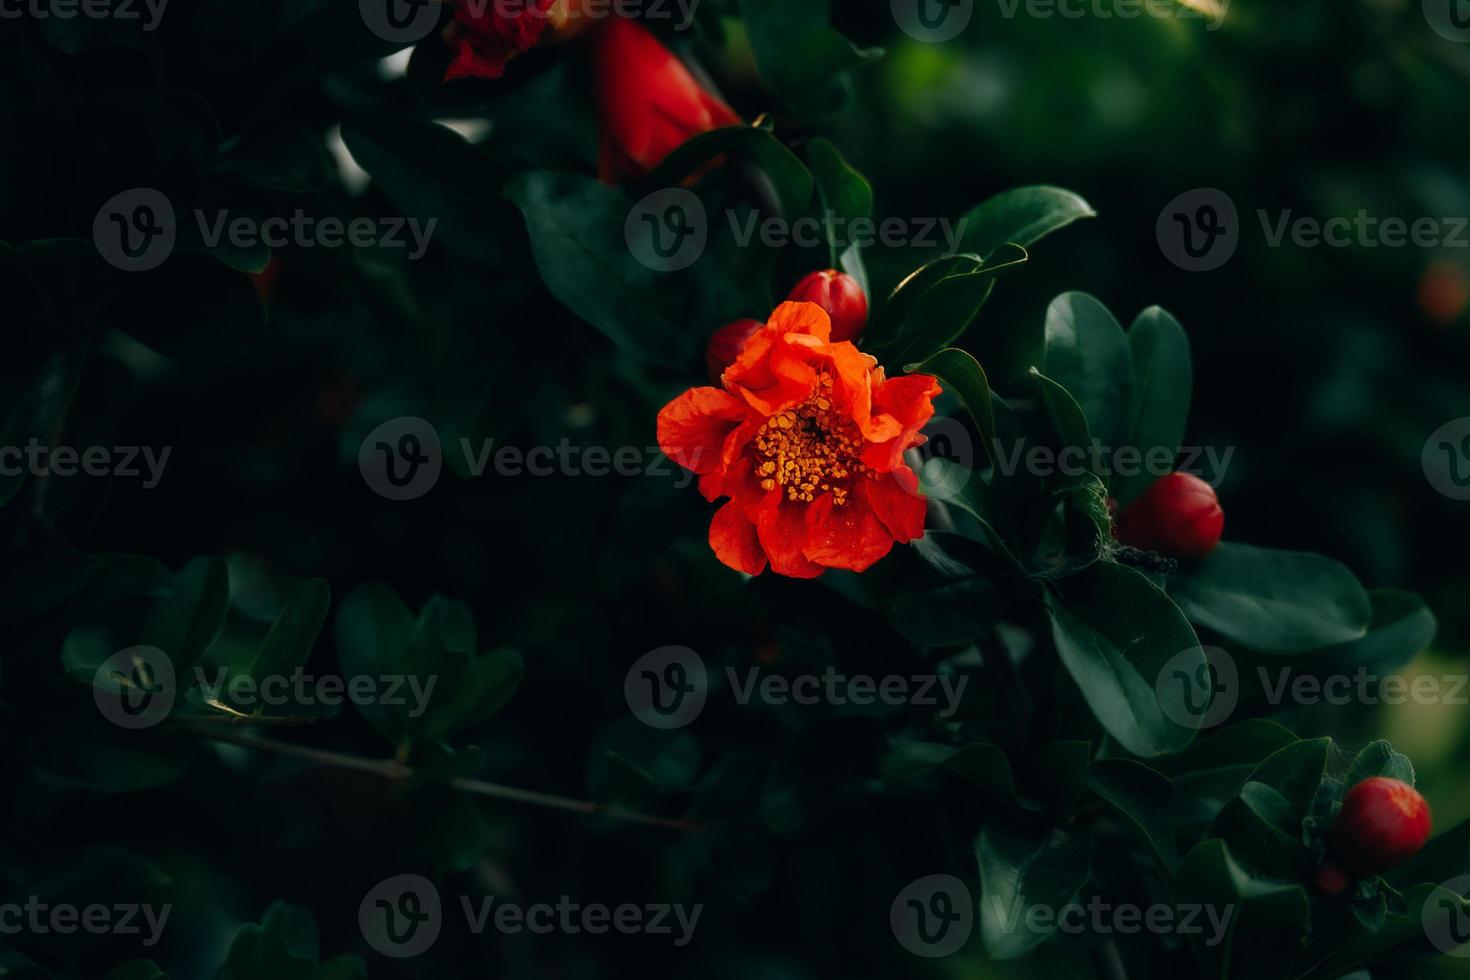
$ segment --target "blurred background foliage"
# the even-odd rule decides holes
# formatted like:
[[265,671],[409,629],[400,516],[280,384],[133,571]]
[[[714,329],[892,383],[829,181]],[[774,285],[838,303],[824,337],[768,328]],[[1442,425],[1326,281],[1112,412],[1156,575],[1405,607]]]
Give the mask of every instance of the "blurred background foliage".
[[[519,649],[528,668],[516,698],[474,736],[486,779],[727,822],[727,833],[696,837],[398,787],[369,775],[262,760],[229,745],[190,756],[190,778],[118,796],[47,759],[47,733],[96,718],[55,687],[59,641],[75,622],[12,611],[0,680],[4,743],[19,772],[0,804],[6,842],[0,862],[20,881],[86,853],[80,865],[107,880],[138,880],[176,904],[174,925],[153,957],[182,977],[211,975],[236,929],[282,898],[315,911],[326,953],[364,952],[356,919],[358,898],[385,875],[416,870],[449,873],[463,893],[709,903],[693,953],[649,937],[604,941],[444,935],[431,959],[370,962],[372,976],[698,976],[794,978],[924,970],[890,941],[888,902],[914,876],[971,860],[948,849],[972,836],[979,806],[969,788],[947,786],[935,807],[874,793],[865,763],[880,749],[881,727],[863,715],[713,707],[693,731],[657,736],[628,717],[621,690],[625,666],[653,647],[681,642],[718,664],[905,674],[926,664],[897,633],[825,584],[756,581],[739,591],[703,543],[708,509],[669,478],[444,478],[427,499],[394,505],[365,487],[355,464],[362,436],[385,418],[430,417],[448,447],[462,437],[524,445],[653,446],[653,411],[695,375],[632,361],[553,300],[539,283],[520,214],[500,196],[506,175],[529,166],[592,173],[596,146],[587,74],[574,49],[531,54],[504,85],[439,86],[429,53],[407,66],[338,0],[174,0],[157,35],[141,39],[91,22],[0,22],[0,232],[7,369],[46,363],[79,391],[61,429],[68,444],[174,446],[166,478],[151,491],[119,479],[28,486],[0,514],[9,541],[151,557],[173,569],[200,555],[228,554],[237,605],[279,575],[328,579],[335,608],[309,665],[334,670],[331,630],[341,598],[366,581],[386,580],[413,610],[442,592],[473,608],[482,646]],[[1046,304],[1065,289],[1090,291],[1126,320],[1153,303],[1171,310],[1191,335],[1197,385],[1190,443],[1236,448],[1221,491],[1231,539],[1336,555],[1368,585],[1419,590],[1440,620],[1439,639],[1410,671],[1463,671],[1470,644],[1463,551],[1470,509],[1436,493],[1423,477],[1419,452],[1435,428],[1470,411],[1466,251],[1270,247],[1254,214],[1449,216],[1470,214],[1465,111],[1470,50],[1434,36],[1411,0],[1324,0],[1286,5],[1234,0],[1218,31],[1195,19],[1036,19],[983,2],[960,40],[935,46],[906,37],[880,0],[834,4],[833,25],[884,59],[850,76],[845,104],[777,105],[762,85],[733,4],[705,0],[695,37],[676,37],[746,118],[773,111],[783,140],[827,136],[874,185],[877,216],[951,218],[1006,187],[1047,182],[1079,191],[1101,215],[1052,238],[996,293],[969,339],[994,379],[1010,378],[1038,359]],[[113,192],[139,184],[164,188],[176,201],[276,213],[443,214],[433,250],[411,266],[387,250],[286,250],[266,312],[251,300],[248,255],[229,269],[181,264],[140,298],[64,242],[89,239],[92,215]],[[1470,816],[1464,706],[1299,709],[1286,723],[1357,745],[1382,734],[1411,756],[1441,828]],[[1199,186],[1225,189],[1243,217],[1240,251],[1216,272],[1184,273],[1158,250],[1154,221],[1176,194]],[[330,727],[289,733],[302,743],[372,755],[387,751],[366,721],[348,710]],[[1064,976],[1064,962],[988,965],[965,954],[933,967],[935,977]],[[89,977],[139,950],[111,940],[38,951]],[[932,254],[878,249],[866,257],[877,297]],[[967,716],[1005,719],[1004,692],[974,690]],[[34,582],[36,570],[6,557],[6,583]],[[751,290],[783,292],[812,262]],[[184,288],[190,277],[229,275],[215,290]],[[720,322],[691,321],[692,349]],[[873,578],[901,574],[899,555]]]

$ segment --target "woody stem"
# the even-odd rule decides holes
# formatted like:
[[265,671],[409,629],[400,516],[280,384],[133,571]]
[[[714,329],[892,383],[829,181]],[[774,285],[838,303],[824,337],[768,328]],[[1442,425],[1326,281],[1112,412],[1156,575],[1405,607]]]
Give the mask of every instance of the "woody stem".
[[[682,831],[700,830],[699,825],[685,819],[660,817],[613,805],[607,805],[548,794],[465,777],[456,777],[446,781],[447,785],[469,794],[594,816],[602,816],[644,825]],[[393,759],[373,759],[285,742],[251,733],[234,730],[201,729],[198,733],[208,740],[231,744],[284,757],[375,774],[393,781],[407,781],[413,777],[412,767]]]

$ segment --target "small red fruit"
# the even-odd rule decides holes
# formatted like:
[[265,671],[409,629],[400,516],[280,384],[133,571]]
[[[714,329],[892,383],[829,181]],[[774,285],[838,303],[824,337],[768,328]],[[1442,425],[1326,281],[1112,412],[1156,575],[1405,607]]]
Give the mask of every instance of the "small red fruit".
[[1220,540],[1224,524],[1224,516],[1214,489],[1202,479],[1191,474],[1176,472],[1158,479],[1138,498],[1126,507],[1118,517],[1116,530],[1119,540],[1128,545],[1178,559],[1199,558],[1213,550]]
[[828,313],[832,323],[831,342],[856,341],[866,327],[868,316],[868,302],[862,286],[852,277],[833,268],[809,274],[797,284],[788,297],[788,301],[816,303]]
[[1414,788],[1398,780],[1385,777],[1372,777],[1356,784],[1346,794],[1342,807],[1329,833],[1328,852],[1334,862],[1360,878],[1380,873],[1405,862],[1420,850],[1431,831],[1431,815],[1426,801]]
[[728,324],[718,329],[710,336],[706,351],[706,366],[711,380],[718,386],[721,382],[721,377],[725,369],[735,362],[748,339],[757,331],[763,328],[765,324],[753,319],[741,319]]

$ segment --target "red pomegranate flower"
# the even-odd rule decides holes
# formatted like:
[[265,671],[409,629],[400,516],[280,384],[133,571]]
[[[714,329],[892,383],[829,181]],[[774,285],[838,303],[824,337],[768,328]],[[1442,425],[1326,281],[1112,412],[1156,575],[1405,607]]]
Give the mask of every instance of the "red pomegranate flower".
[[595,74],[601,129],[600,178],[610,184],[621,178],[637,179],[647,175],[674,150],[689,139],[709,130],[738,124],[740,120],[733,110],[703,87],[678,58],[641,24],[623,17],[613,17],[597,40]]
[[534,47],[540,40],[550,20],[550,11],[556,0],[485,0],[481,2],[456,0],[453,20],[445,30],[445,38],[454,55],[444,77],[445,81],[463,78],[497,79],[503,76],[509,61]]
[[692,388],[665,406],[658,418],[658,444],[671,459],[700,476],[699,486],[706,499],[730,498],[713,517],[708,540],[718,558],[731,567],[755,576],[769,566],[778,574],[811,579],[834,567],[862,572],[886,555],[895,542],[907,542],[923,535],[926,501],[919,493],[917,477],[903,461],[904,451],[925,441],[919,430],[934,415],[932,400],[941,390],[936,379],[923,374],[887,379],[875,359],[848,342],[831,343],[831,321],[820,305],[788,301],[776,309],[767,324],[747,341],[737,360],[722,375],[723,388]]

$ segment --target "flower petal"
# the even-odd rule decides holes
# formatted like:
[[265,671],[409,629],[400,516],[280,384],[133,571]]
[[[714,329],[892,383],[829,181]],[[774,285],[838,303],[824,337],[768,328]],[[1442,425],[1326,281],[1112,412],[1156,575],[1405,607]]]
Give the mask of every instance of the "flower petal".
[[824,494],[809,505],[805,520],[807,537],[803,553],[812,561],[828,567],[864,571],[890,551],[893,544],[892,535],[861,494],[851,494],[843,505],[837,506],[831,494]]
[[912,471],[905,466],[889,474],[862,481],[855,489],[897,542],[904,543],[923,536],[928,506],[927,499],[919,493],[917,480]]
[[756,513],[757,530],[760,543],[770,561],[771,569],[778,574],[800,578],[815,578],[823,573],[824,567],[809,560],[802,552],[807,536],[805,517],[810,505],[801,505],[784,500],[784,489],[778,487],[771,491]]
[[881,472],[888,472],[901,466],[903,453],[908,449],[923,443],[924,438],[918,433],[934,414],[932,399],[942,391],[936,378],[928,375],[914,374],[884,381],[873,393],[873,410],[882,418],[891,420],[892,427],[882,439],[875,438],[863,453],[863,462],[871,469]]
[[716,388],[702,387],[688,390],[673,400],[660,411],[657,422],[657,440],[662,451],[681,466],[698,474],[711,473],[722,465],[722,451],[727,436],[746,418],[748,411],[738,398]]
[[737,501],[733,500],[726,503],[714,516],[709,531],[709,542],[716,556],[727,566],[751,575],[759,575],[767,566],[767,558],[760,544],[755,524],[747,515],[744,507]]

